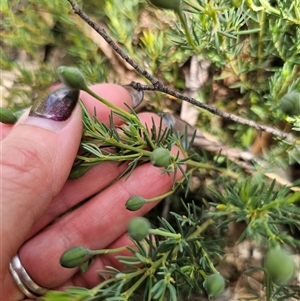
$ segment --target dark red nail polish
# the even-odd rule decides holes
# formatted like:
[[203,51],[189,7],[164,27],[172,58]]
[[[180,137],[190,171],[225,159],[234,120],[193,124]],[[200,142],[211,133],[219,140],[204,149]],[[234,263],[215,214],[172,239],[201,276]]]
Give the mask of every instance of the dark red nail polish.
[[50,119],[56,121],[62,121],[67,120],[70,116],[79,98],[79,90],[70,89],[64,86],[63,86],[51,91],[45,96],[40,97],[34,102],[30,111],[29,116],[35,116],[43,118]]

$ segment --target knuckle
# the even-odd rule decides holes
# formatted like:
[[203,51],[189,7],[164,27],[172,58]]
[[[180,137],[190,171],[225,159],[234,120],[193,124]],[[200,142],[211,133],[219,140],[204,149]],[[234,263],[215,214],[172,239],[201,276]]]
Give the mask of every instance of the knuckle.
[[[41,155],[43,151],[45,151],[44,147],[37,143],[29,142],[24,144],[24,141],[16,147],[12,147],[6,146],[5,149],[1,150],[0,160],[2,171],[1,177],[6,181],[7,185],[12,188],[22,188],[27,190],[25,191],[36,189],[35,183],[43,177],[46,185],[49,180],[50,182],[49,171],[49,167],[47,167],[47,162],[45,154]],[[13,145],[16,146],[15,142]]]
[[13,171],[16,172],[24,174],[25,173],[32,173],[39,167],[44,165],[44,164],[40,157],[38,150],[34,147],[18,147],[10,150],[10,155],[8,156],[1,156],[1,163],[3,167]]

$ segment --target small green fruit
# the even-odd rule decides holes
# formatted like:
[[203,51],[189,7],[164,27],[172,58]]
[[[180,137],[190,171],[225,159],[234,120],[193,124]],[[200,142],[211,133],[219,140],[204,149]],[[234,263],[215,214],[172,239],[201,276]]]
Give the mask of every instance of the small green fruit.
[[213,298],[218,296],[221,295],[225,288],[225,279],[219,274],[212,274],[207,277],[203,284],[209,298]]
[[150,0],[150,3],[159,8],[164,9],[171,9],[175,11],[176,12],[178,12],[178,10],[181,10],[182,2],[182,0]]
[[83,264],[84,262],[90,258],[91,254],[90,250],[82,246],[76,246],[71,248],[64,252],[60,259],[60,263],[63,267],[70,268],[74,268],[79,266]]
[[300,92],[296,91],[293,91],[283,96],[280,103],[281,110],[288,115],[292,116],[299,115],[300,115]]
[[291,254],[286,251],[282,249],[271,249],[267,254],[265,262],[265,268],[270,278],[275,284],[279,285],[283,285],[288,283],[293,279],[296,269],[296,265],[294,261],[291,256]]
[[57,70],[58,75],[61,81],[68,87],[72,89],[84,90],[84,92],[87,88],[87,85],[85,81],[85,79],[81,71],[78,69],[74,67],[60,66]]
[[241,6],[242,2],[242,0],[232,0],[232,2],[233,6],[237,8]]
[[10,110],[7,108],[0,107],[0,122],[3,123],[8,124],[12,124],[16,123],[17,119],[16,115]]
[[152,151],[150,158],[152,165],[158,167],[166,167],[170,164],[171,154],[169,150],[165,148],[160,147]]
[[131,196],[127,201],[125,205],[126,209],[127,209],[131,211],[135,211],[140,209],[141,208],[142,208],[146,201],[143,197],[139,196]]
[[138,217],[131,219],[128,226],[128,233],[130,237],[136,240],[141,240],[145,238],[148,234],[150,229],[150,225],[149,221],[145,218],[141,217]]

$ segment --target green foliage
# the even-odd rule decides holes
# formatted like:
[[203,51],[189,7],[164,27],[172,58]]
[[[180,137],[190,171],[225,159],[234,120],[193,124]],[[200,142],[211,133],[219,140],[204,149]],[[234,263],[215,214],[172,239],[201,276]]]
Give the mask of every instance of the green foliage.
[[[107,80],[106,66],[103,64],[104,58],[101,54],[97,52],[98,47],[87,34],[84,27],[78,24],[78,20],[72,14],[70,6],[66,0],[61,1],[57,0],[53,1],[36,1],[32,0],[26,1],[13,0],[11,1],[5,0],[1,2],[2,28],[2,35],[3,51],[1,51],[1,69],[12,71],[15,76],[13,79],[13,86],[9,90],[9,94],[6,99],[9,105],[17,109],[23,108],[32,102],[32,98],[51,85],[58,80],[56,72],[56,68],[61,64],[60,61],[70,64],[75,64],[81,67],[82,72],[86,75],[87,80],[91,83],[99,82]],[[94,66],[102,66],[98,68]]]
[[221,227],[227,225],[232,221],[240,222],[241,221],[246,222],[247,226],[245,230],[239,239],[241,241],[247,238],[261,243],[265,241],[271,246],[277,246],[283,243],[290,245],[300,245],[299,239],[295,238],[287,232],[282,232],[282,227],[286,226],[287,228],[292,227],[300,228],[300,222],[296,219],[300,213],[300,209],[297,204],[300,200],[300,191],[290,194],[290,187],[285,187],[279,190],[275,190],[275,181],[273,181],[270,187],[266,188],[264,184],[260,185],[248,179],[238,183],[233,187],[228,188],[224,194],[220,194],[215,191],[212,192],[218,196],[218,204],[214,204],[218,210],[209,214],[212,218],[225,216],[225,220],[218,226]]
[[281,100],[280,106],[282,110],[282,111],[291,116],[299,116],[300,114],[300,92],[294,91],[291,92],[283,96]]
[[[118,256],[119,261],[127,268],[124,272],[119,271],[111,267],[107,267],[107,270],[99,271],[99,273],[111,276],[92,289],[74,291],[68,295],[76,300],[76,295],[81,295],[85,297],[87,301],[97,297],[98,300],[130,300],[136,296],[143,295],[143,300],[162,300],[166,297],[170,300],[177,300],[179,290],[185,290],[189,296],[192,291],[204,292],[203,282],[210,274],[217,273],[214,264],[223,253],[221,246],[219,241],[212,241],[208,239],[206,234],[207,230],[212,223],[212,220],[200,221],[201,212],[193,204],[186,207],[187,215],[183,217],[173,212],[171,213],[175,218],[177,222],[177,233],[173,226],[164,219],[160,219],[161,227],[157,229],[150,229],[148,224],[147,231],[150,235],[140,242],[140,237],[133,241],[133,245],[126,248],[133,254],[130,256]],[[50,291],[40,300],[52,300],[57,293]],[[129,224],[129,232],[138,230],[140,225]],[[144,218],[133,219],[133,223],[138,222],[145,222]],[[164,237],[163,241],[158,237]]]
[[15,114],[10,110],[6,108],[0,108],[0,121],[3,123],[10,124],[14,124],[17,120],[17,118]]
[[[111,276],[92,289],[70,287],[64,292],[49,291],[41,300],[131,300],[142,296],[143,300],[177,300],[179,293],[209,295],[204,283],[210,275],[218,275],[217,265],[224,257],[224,234],[231,222],[245,222],[245,229],[238,241],[251,240],[258,246],[276,247],[287,246],[292,249],[300,246],[296,233],[300,231],[299,208],[300,195],[292,185],[282,187],[264,177],[264,172],[280,157],[282,164],[300,163],[299,146],[300,117],[296,111],[299,107],[300,75],[300,6],[299,0],[214,0],[187,0],[180,2],[180,10],[158,9],[144,0],[121,1],[117,0],[96,1],[89,0],[78,3],[97,24],[105,27],[109,35],[133,61],[173,89],[185,89],[181,68],[193,55],[211,62],[210,81],[203,87],[210,92],[201,91],[196,98],[227,112],[274,126],[290,126],[296,142],[282,141],[274,148],[275,160],[269,155],[266,166],[254,166],[251,177],[236,164],[223,157],[210,154],[193,147],[194,134],[189,141],[186,128],[181,132],[159,126],[146,127],[133,110],[128,113],[89,91],[96,98],[112,109],[109,126],[89,114],[82,103],[84,130],[80,150],[69,178],[77,178],[97,164],[107,161],[130,162],[122,175],[129,177],[137,166],[150,161],[155,151],[168,152],[175,144],[183,152],[184,158],[173,155],[160,167],[163,173],[174,174],[173,188],[167,193],[148,200],[136,195],[132,205],[135,210],[169,195],[174,199],[183,198],[176,212],[171,212],[174,224],[160,217],[160,227],[147,229],[149,236],[142,241],[133,240],[133,246],[127,246],[133,256],[119,257],[120,262],[129,268],[124,273],[111,267],[101,273]],[[79,68],[88,83],[111,81],[127,84],[127,72],[132,74],[117,56],[108,51],[101,41],[83,21],[74,14],[68,1],[3,0],[1,4],[2,28],[1,69],[14,75],[6,97],[7,106],[16,111],[25,107],[44,90],[58,80],[56,70],[61,64]],[[214,116],[201,110],[197,125],[210,133],[217,134],[229,143],[248,148],[256,135],[253,129],[234,122],[219,126]],[[284,300],[291,296],[298,298],[292,286],[271,282],[265,272],[263,284],[267,300]],[[148,94],[148,108],[153,111],[175,112],[181,102],[162,98],[158,91]],[[201,180],[206,179],[206,186],[193,204],[189,198],[189,184],[195,173]],[[92,256],[99,256],[115,250],[88,250],[87,261],[80,267],[87,270]],[[10,117],[8,121],[16,122],[9,111],[1,110],[1,118]],[[124,124],[116,129],[112,116],[120,117]],[[183,172],[184,178],[176,183],[177,172]],[[224,99],[217,93],[222,87],[226,91]],[[143,79],[141,74],[134,74],[135,80]],[[290,97],[296,95],[295,103]],[[156,4],[164,0],[151,2]]]

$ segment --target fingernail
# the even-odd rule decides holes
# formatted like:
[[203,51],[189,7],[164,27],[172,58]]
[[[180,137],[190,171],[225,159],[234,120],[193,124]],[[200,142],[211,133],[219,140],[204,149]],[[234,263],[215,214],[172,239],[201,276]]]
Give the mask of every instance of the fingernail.
[[123,85],[123,89],[124,88],[128,91],[131,96],[132,101],[133,105],[133,108],[135,108],[142,102],[144,97],[144,93],[143,90],[137,90],[132,87],[133,86],[127,85]]
[[194,131],[193,127],[186,122],[181,119],[180,118],[169,113],[162,113],[158,115],[160,115],[165,125],[169,128],[171,128],[183,134],[185,131],[185,127],[187,127],[188,134],[191,133],[195,132]]
[[[52,125],[54,126],[54,129],[57,129],[57,121],[63,121],[67,120],[70,116],[78,100],[79,96],[79,90],[70,89],[64,86],[62,86],[50,92],[44,96],[40,97],[34,102],[30,111],[28,119],[26,122],[28,124],[32,124],[37,125],[51,129]],[[55,121],[55,123],[52,122]]]

